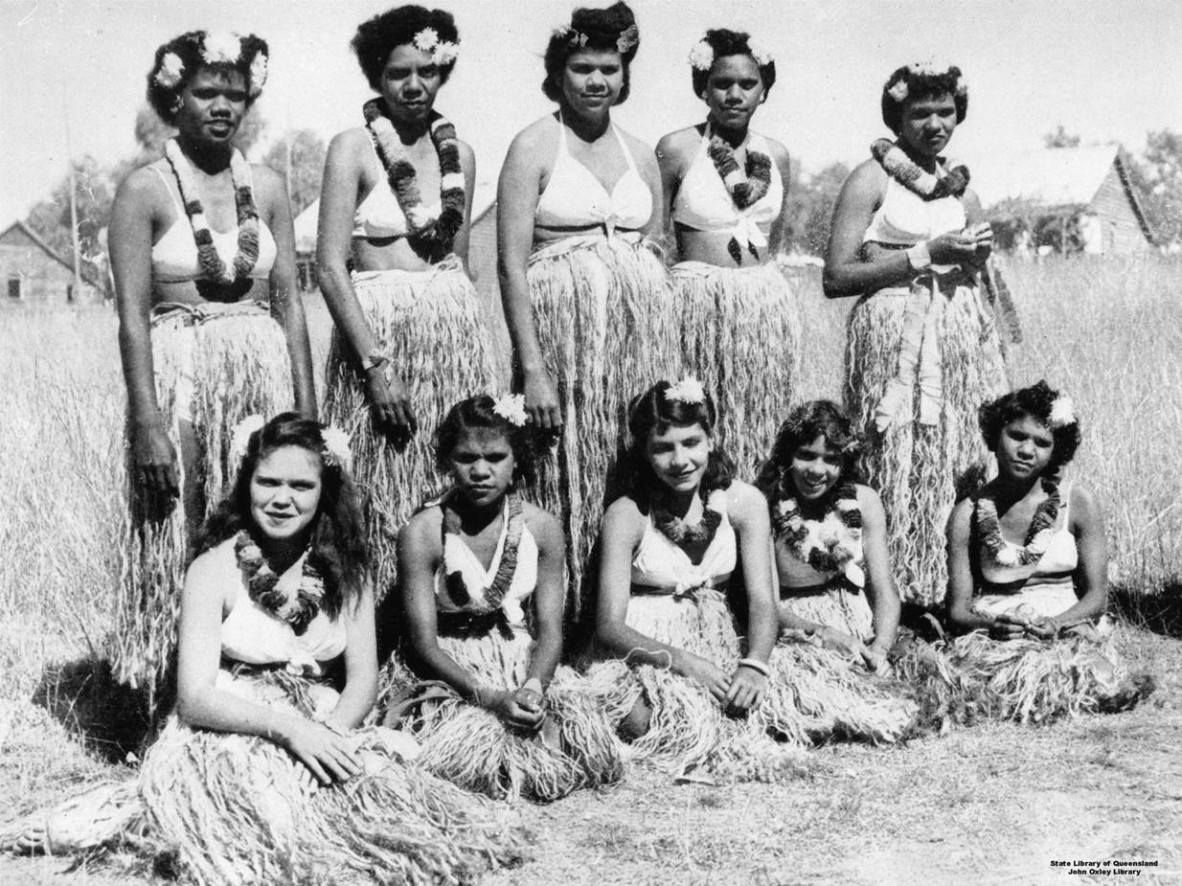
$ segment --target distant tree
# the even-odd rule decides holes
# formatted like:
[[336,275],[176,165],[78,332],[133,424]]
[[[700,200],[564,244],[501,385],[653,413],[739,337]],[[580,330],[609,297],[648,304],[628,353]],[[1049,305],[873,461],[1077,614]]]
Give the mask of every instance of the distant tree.
[[1137,192],[1156,242],[1164,247],[1182,245],[1182,134],[1167,129],[1147,134],[1146,148],[1140,159],[1124,153],[1132,184]]
[[[91,155],[74,160],[75,190],[80,256],[83,262],[100,267],[105,259],[105,251],[100,234],[109,221],[115,186],[111,170],[101,166]],[[65,175],[55,187],[48,198],[33,205],[25,222],[65,259],[73,262],[73,241],[71,227],[70,194],[69,176]]]
[[281,175],[286,176],[288,169],[289,145],[291,166],[289,198],[291,202],[293,215],[297,215],[318,199],[326,154],[325,144],[318,134],[308,128],[285,132],[283,137],[275,141],[263,157],[263,163],[270,166]]
[[1055,132],[1044,135],[1044,141],[1045,147],[1050,149],[1063,148],[1072,148],[1079,147],[1082,138],[1077,134],[1069,134],[1060,122]]
[[844,163],[836,162],[831,164],[806,180],[795,175],[789,185],[789,203],[785,234],[787,250],[822,256],[827,247],[834,206],[842,185],[851,170]]

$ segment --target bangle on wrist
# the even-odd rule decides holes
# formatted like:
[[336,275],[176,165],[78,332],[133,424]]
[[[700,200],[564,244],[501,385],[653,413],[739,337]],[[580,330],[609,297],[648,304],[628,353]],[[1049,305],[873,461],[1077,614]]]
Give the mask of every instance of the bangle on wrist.
[[389,359],[376,350],[361,359],[359,364],[360,368],[363,372],[367,373],[374,369],[382,368],[389,363]]
[[932,260],[927,241],[921,241],[904,251],[913,270],[920,271],[927,271],[931,266]]
[[756,671],[766,677],[770,677],[771,673],[770,667],[765,663],[755,659],[749,658],[741,658],[738,662],[738,667],[746,667]]
[[535,692],[539,695],[544,695],[544,690],[540,679],[536,677],[533,677],[526,680],[522,687],[523,690],[527,690]]

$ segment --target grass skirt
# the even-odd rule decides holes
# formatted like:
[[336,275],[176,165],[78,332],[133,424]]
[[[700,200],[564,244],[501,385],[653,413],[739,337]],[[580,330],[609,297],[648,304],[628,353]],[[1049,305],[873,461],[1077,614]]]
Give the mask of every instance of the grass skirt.
[[[581,687],[581,679],[570,668],[560,667],[545,696],[546,723],[541,732],[532,734],[509,728],[495,714],[464,701],[445,684],[435,681],[422,684],[396,657],[392,662],[392,686],[403,721],[422,746],[421,766],[459,786],[497,799],[522,797],[538,802],[552,802],[580,788],[611,784],[622,778],[623,766],[612,728],[592,696]],[[533,644],[527,631],[518,628],[509,639],[496,630],[479,637],[439,637],[440,647],[483,685],[503,690],[520,688],[525,682]]]
[[[198,884],[348,883],[419,884],[474,882],[484,871],[522,858],[522,834],[504,820],[505,811],[426,772],[408,757],[406,737],[378,726],[353,732],[357,754],[364,762],[364,773],[331,788],[312,788],[304,768],[284,750],[261,738],[189,729],[173,718],[146,756],[141,773],[141,792],[152,836],[175,849],[183,874]],[[256,699],[278,707],[274,692]],[[287,707],[306,715],[294,702]]]
[[[269,417],[295,406],[285,333],[264,307],[238,304],[219,311],[207,305],[156,312],[151,331],[157,402],[170,438],[179,455],[181,416],[191,422],[197,442],[206,516],[213,509],[234,479],[237,466],[228,463],[230,436],[235,425],[251,413]],[[120,551],[123,559],[111,658],[117,680],[145,690],[153,712],[175,649],[181,585],[190,559],[189,540],[196,527],[187,526],[183,506],[179,501],[166,513],[153,513],[129,470],[129,534]]]
[[896,582],[902,600],[930,607],[940,604],[946,592],[945,527],[954,502],[983,482],[989,455],[977,427],[978,406],[1004,393],[1009,386],[995,323],[982,304],[978,287],[962,284],[947,286],[932,299],[943,299],[933,330],[939,354],[939,381],[943,392],[933,424],[922,424],[916,409],[919,389],[907,390],[891,423],[880,432],[875,414],[898,373],[910,298],[907,290],[885,290],[860,300],[850,314],[846,361],[845,408],[870,443],[865,461],[868,483],[880,493],[888,521],[888,550],[897,573]]
[[526,494],[535,504],[562,518],[567,539],[570,586],[568,617],[580,613],[580,583],[601,523],[608,474],[624,441],[628,400],[659,380],[676,376],[680,366],[679,326],[676,321],[665,267],[646,244],[624,234],[611,237],[571,237],[536,251],[529,260],[528,279],[536,329],[547,369],[557,386],[564,427],[557,449],[539,461],[537,482]]
[[783,591],[779,606],[797,616],[844,633],[864,642],[869,642],[873,637],[873,614],[864,590],[854,593],[838,583],[832,582],[814,593],[794,594],[789,590]]
[[[588,674],[613,722],[620,723],[640,699],[651,709],[650,729],[631,744],[634,756],[681,775],[696,769],[725,778],[764,780],[799,768],[799,747],[839,736],[886,742],[899,738],[912,718],[913,704],[887,695],[873,679],[854,674],[846,661],[821,649],[800,644],[780,645],[772,651],[767,693],[760,707],[743,719],[729,718],[706,690],[693,681],[664,668],[613,660],[593,663]],[[635,594],[629,601],[627,624],[641,633],[710,661],[729,673],[734,671],[742,649],[725,597],[716,590],[697,590],[695,599]]]
[[420,504],[411,491],[441,490],[445,482],[435,467],[433,437],[447,410],[460,400],[481,393],[497,391],[491,335],[476,292],[455,256],[423,272],[391,271],[357,273],[353,278],[354,290],[382,353],[405,383],[420,428],[401,452],[374,428],[350,347],[335,331],[326,369],[325,419],[349,433],[355,479],[363,495],[368,542],[375,565],[375,587],[379,601],[393,584],[396,573],[396,545],[398,532]]
[[718,406],[720,441],[737,466],[740,478],[751,481],[770,451],[780,424],[792,405],[800,368],[801,318],[796,292],[774,263],[742,268],[725,268],[698,262],[683,262],[671,269],[676,317],[680,318],[684,369],[701,379]]

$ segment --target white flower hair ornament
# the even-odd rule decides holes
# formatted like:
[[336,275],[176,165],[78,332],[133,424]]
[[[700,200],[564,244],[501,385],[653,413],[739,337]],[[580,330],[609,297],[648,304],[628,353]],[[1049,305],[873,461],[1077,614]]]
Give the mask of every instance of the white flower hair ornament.
[[250,96],[255,99],[262,91],[268,77],[268,56],[261,50],[256,53],[249,66]]
[[617,39],[616,44],[617,51],[622,55],[637,46],[639,39],[639,33],[637,25],[633,23],[623,30]]
[[173,89],[181,83],[184,72],[184,65],[180,56],[173,52],[169,52],[162,57],[160,66],[154,77],[155,82],[160,86],[166,89]]
[[689,54],[689,61],[691,65],[695,70],[704,71],[709,71],[713,64],[714,60],[714,51],[712,46],[704,39],[698,42],[691,50]]
[[433,63],[440,65],[446,65],[455,61],[459,52],[459,43],[441,40],[436,29],[427,27],[416,33],[412,41],[413,46],[420,51],[431,55]]
[[[935,77],[950,74],[955,67],[957,71],[955,91],[956,97],[962,97],[968,94],[968,83],[957,66],[946,60],[929,58],[924,60],[913,62],[907,65],[908,75],[913,76]],[[905,81],[899,81],[903,83],[901,96],[895,94],[894,90],[899,88],[899,82],[888,91],[896,102],[901,102],[907,98],[907,89]]]
[[229,452],[229,459],[232,466],[236,469],[241,465],[249,448],[250,441],[254,434],[263,428],[265,424],[265,420],[261,414],[253,414],[247,416],[235,425],[231,433]]
[[705,391],[701,381],[688,375],[668,388],[665,393],[665,400],[674,401],[690,404],[700,404],[705,402]]
[[493,407],[493,413],[504,419],[517,428],[526,425],[527,415],[524,404],[526,400],[522,394],[509,394],[495,399]]
[[346,471],[351,470],[352,462],[352,456],[347,433],[335,425],[323,426],[320,432],[324,443],[322,457],[326,464],[337,466]]
[[747,39],[748,50],[759,66],[765,66],[774,62],[774,54],[770,46],[761,38],[757,36],[752,36]]
[[202,42],[201,56],[207,65],[226,64],[237,65],[242,52],[241,38],[237,34],[230,32],[215,32],[206,34]]
[[1052,404],[1048,418],[1048,425],[1053,429],[1059,429],[1075,423],[1076,419],[1073,401],[1068,396],[1058,395]]
[[907,99],[908,95],[908,85],[905,77],[900,77],[895,83],[886,90],[888,95],[897,103],[901,103]]

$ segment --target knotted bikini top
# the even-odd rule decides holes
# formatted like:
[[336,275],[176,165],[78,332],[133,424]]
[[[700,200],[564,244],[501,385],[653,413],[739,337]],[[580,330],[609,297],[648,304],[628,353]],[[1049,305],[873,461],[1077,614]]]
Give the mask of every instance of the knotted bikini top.
[[[777,164],[772,163],[768,190],[763,197],[745,209],[738,209],[708,153],[710,130],[707,126],[691,165],[683,177],[672,207],[672,217],[675,222],[696,230],[710,233],[745,234],[745,240],[750,240],[751,227],[758,227],[763,244],[772,224],[781,212],[783,197],[782,179]],[[765,137],[752,133],[747,144],[748,151],[755,151],[771,157]]]
[[737,564],[737,538],[725,508],[725,491],[716,489],[707,503],[712,509],[720,512],[722,520],[699,563],[694,564],[688,554],[655,526],[651,514],[647,515],[643,536],[632,560],[631,581],[633,586],[682,592],[695,587],[707,586],[718,587],[729,579]]
[[863,237],[863,243],[875,242],[893,246],[908,247],[946,233],[962,231],[967,223],[963,204],[958,197],[950,196],[929,200],[925,200],[892,177],[888,175],[886,191],[881,205],[874,215]]
[[[378,166],[382,170],[377,183],[355,209],[352,238],[383,239],[405,237],[409,230],[406,218],[396,196],[388,183],[385,171],[379,160]],[[422,205],[425,212],[436,219],[443,209],[437,191],[433,202],[424,201]],[[368,141],[376,159],[377,155],[372,136]]]

